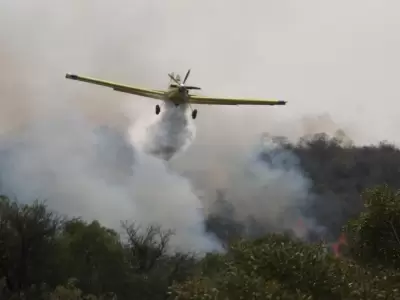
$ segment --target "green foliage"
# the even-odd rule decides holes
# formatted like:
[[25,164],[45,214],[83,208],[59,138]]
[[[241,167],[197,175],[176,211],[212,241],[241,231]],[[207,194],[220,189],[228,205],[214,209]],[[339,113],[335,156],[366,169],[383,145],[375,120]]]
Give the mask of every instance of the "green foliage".
[[329,253],[325,244],[313,244],[293,238],[287,235],[269,234],[254,240],[236,239],[226,247],[227,252],[222,254],[208,254],[200,260],[189,254],[170,253],[168,245],[173,232],[162,230],[161,226],[153,225],[144,228],[126,222],[122,224],[123,236],[95,221],[88,223],[79,219],[63,219],[48,210],[45,205],[38,202],[28,205],[21,205],[4,197],[0,199],[0,277],[1,299],[77,300],[120,299],[195,299],[222,299],[349,299],[400,299],[400,243],[398,237],[400,226],[400,193],[385,185],[364,191],[365,210],[344,227],[348,246],[346,257],[338,258]]
[[253,243],[245,242],[232,248],[232,254],[236,265],[238,265],[250,275],[254,274],[260,276],[266,280],[277,280],[288,289],[295,291],[299,289],[304,292],[309,293],[316,297],[337,298],[342,292],[342,287],[344,283],[339,264],[337,260],[331,256],[326,254],[324,249],[320,246],[308,245],[298,241],[293,241],[289,237],[276,235],[271,235],[264,238]]
[[215,300],[230,299],[234,300],[253,299],[271,299],[294,300],[307,300],[312,298],[303,294],[299,291],[295,292],[291,292],[286,290],[275,281],[269,281],[265,282],[262,278],[256,277],[250,277],[239,272],[226,273],[227,276],[219,279],[219,286],[215,288],[213,283],[208,279],[202,278],[198,278],[190,280],[180,285],[174,285],[172,288],[171,299],[178,300]]
[[210,258],[218,265],[210,274],[208,264],[206,261],[203,272],[181,284],[176,284],[172,287],[171,298],[176,300],[185,299],[350,299],[397,299],[400,295],[400,274],[384,270],[380,272],[362,267],[351,261],[336,258],[324,251],[322,245],[309,245],[299,241],[294,241],[284,236],[271,235],[263,239],[253,242],[244,241],[232,246],[227,254],[223,256]]
[[178,253],[168,255],[166,253],[169,240],[173,233],[170,231],[163,231],[160,226],[155,225],[151,225],[143,229],[138,226],[124,222],[123,227],[126,233],[127,241],[124,246],[128,267],[129,265],[129,283],[131,287],[130,294],[133,298],[148,299],[165,299],[169,286],[175,281],[180,281],[186,279],[189,274],[191,274],[195,261],[191,255]]
[[400,196],[399,192],[390,188],[386,185],[381,186],[366,190],[363,194],[363,198],[365,202],[365,210],[358,218],[351,220],[345,228],[348,236],[351,255],[360,262],[366,265],[381,265],[387,267],[398,269],[400,268]]
[[102,226],[96,221],[89,224],[78,219],[75,219],[64,222],[63,226],[63,234],[59,241],[63,262],[65,278],[74,277],[78,280],[78,286],[87,292],[95,294],[100,294],[117,290],[121,290],[125,274],[127,272],[122,244],[117,233],[109,229]]
[[[307,245],[299,241],[293,241],[289,237],[277,235],[270,235],[264,238],[252,242],[242,241],[231,246],[228,253],[223,257],[213,257],[212,260],[221,266],[213,270],[212,277],[207,272],[202,272],[202,276],[189,281],[182,285],[173,286],[176,299],[186,299],[188,290],[196,293],[198,288],[201,292],[194,299],[278,299],[321,299],[337,299],[343,292],[344,281],[340,266],[340,262],[325,252],[322,246],[315,246]],[[201,298],[203,293],[207,294],[211,298]],[[208,261],[204,270],[209,270]]]
[[4,276],[6,288],[10,293],[26,289],[33,285],[38,286],[44,282],[51,281],[57,278],[57,274],[54,264],[56,255],[53,250],[56,243],[56,234],[59,224],[59,220],[56,215],[46,210],[46,207],[36,201],[31,205],[19,205],[5,197],[1,197],[0,202],[0,278]]
[[308,244],[283,235],[269,235],[254,241],[243,241],[233,244],[226,255],[215,255],[206,257],[202,264],[202,272],[180,284],[175,284],[172,288],[171,299],[362,299],[400,299],[400,285],[399,258],[400,244],[398,238],[400,227],[400,200],[399,193],[386,185],[367,190],[362,194],[365,201],[365,211],[357,218],[350,221],[344,229],[348,244],[348,257],[338,259],[327,252],[323,244]]
[[349,218],[356,218],[363,209],[363,203],[360,198],[360,193],[371,187],[385,183],[395,189],[400,189],[399,173],[398,169],[400,165],[400,149],[388,143],[358,147],[351,144],[341,137],[337,138],[330,138],[325,134],[315,134],[303,138],[296,144],[286,143],[285,147],[289,148],[299,158],[302,169],[313,182],[312,191],[317,197],[310,213],[317,218],[318,224],[324,225],[333,232],[338,233]]
[[192,271],[195,261],[190,255],[177,253],[173,255],[167,255],[167,245],[172,232],[164,231],[158,226],[153,225],[141,230],[133,224],[123,223],[127,238],[124,242],[115,231],[102,226],[96,221],[88,223],[78,219],[63,219],[48,210],[43,203],[36,202],[31,205],[22,205],[3,196],[0,200],[0,276],[2,288],[0,294],[0,299],[14,297],[22,299],[112,299],[108,295],[115,293],[119,299],[164,299],[172,282],[184,280]]

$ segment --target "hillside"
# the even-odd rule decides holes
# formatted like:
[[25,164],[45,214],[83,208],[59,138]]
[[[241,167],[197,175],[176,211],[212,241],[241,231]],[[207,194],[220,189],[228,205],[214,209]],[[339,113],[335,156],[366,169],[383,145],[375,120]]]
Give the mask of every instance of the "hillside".
[[[280,139],[282,147],[296,154],[303,170],[312,181],[313,206],[305,214],[312,215],[332,232],[331,240],[336,240],[342,230],[340,243],[328,244],[299,239],[293,234],[272,233],[275,229],[250,218],[243,222],[238,222],[221,192],[219,202],[220,212],[209,216],[206,222],[208,230],[215,233],[226,246],[223,253],[210,253],[203,257],[192,253],[170,252],[169,242],[175,233],[155,224],[145,228],[136,223],[122,222],[121,234],[96,221],[89,223],[79,219],[66,218],[50,210],[40,201],[26,206],[5,196],[0,199],[0,274],[3,299],[133,299],[228,299],[276,299],[339,299],[376,299],[399,299],[399,250],[400,212],[399,183],[396,177],[400,161],[400,150],[383,142],[380,146],[356,147],[322,135],[304,139],[294,145]],[[273,165],[272,151],[259,156],[265,161]],[[326,238],[315,233],[315,241]],[[280,167],[287,163],[282,159]]]
[[[331,240],[336,240],[340,233],[341,228],[349,219],[358,215],[363,209],[363,202],[361,198],[361,192],[368,188],[383,184],[387,184],[394,188],[400,188],[400,150],[390,143],[382,142],[378,145],[358,146],[353,145],[346,137],[339,132],[339,136],[333,137],[321,133],[304,137],[296,143],[291,143],[283,137],[273,137],[274,140],[281,144],[284,149],[294,153],[305,176],[311,180],[310,192],[308,196],[310,204],[302,208],[304,215],[313,217],[319,225],[327,229],[322,239]],[[215,228],[213,224],[218,223],[222,230],[214,229],[221,238],[243,234],[259,236],[274,229],[251,220],[245,224],[233,221],[234,209],[224,197],[224,192],[220,191],[217,203],[219,214],[211,216],[209,220],[211,228]],[[266,162],[271,162],[271,152],[260,153],[260,158]],[[318,239],[322,236],[311,233],[313,239]]]

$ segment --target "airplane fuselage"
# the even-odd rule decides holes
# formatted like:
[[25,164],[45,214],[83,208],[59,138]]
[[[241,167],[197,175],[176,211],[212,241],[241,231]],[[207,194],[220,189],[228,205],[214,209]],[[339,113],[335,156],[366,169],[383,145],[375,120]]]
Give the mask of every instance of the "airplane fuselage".
[[176,105],[179,105],[184,103],[187,102],[188,96],[188,92],[189,91],[185,90],[180,91],[179,88],[173,87],[168,87],[170,88],[166,91],[165,96],[166,100],[168,100],[172,102]]

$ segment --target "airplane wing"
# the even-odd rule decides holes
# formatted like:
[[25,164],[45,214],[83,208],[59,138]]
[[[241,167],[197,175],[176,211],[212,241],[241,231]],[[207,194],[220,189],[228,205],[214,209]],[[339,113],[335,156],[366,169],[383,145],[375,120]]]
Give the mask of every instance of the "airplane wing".
[[287,101],[277,100],[254,99],[244,98],[227,98],[207,97],[191,95],[189,99],[189,103],[197,104],[212,105],[285,105]]
[[76,75],[67,73],[65,78],[80,81],[93,84],[104,86],[111,88],[116,91],[137,95],[160,100],[164,100],[164,91],[160,90],[156,90],[140,88],[136,87],[119,84],[94,78]]

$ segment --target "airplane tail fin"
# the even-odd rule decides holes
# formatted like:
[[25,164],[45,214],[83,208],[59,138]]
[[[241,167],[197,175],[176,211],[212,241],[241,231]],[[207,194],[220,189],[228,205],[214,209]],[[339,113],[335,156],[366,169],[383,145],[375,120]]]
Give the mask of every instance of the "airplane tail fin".
[[168,75],[170,78],[170,84],[173,80],[174,81],[173,79],[175,78],[175,76],[174,72],[170,73]]

